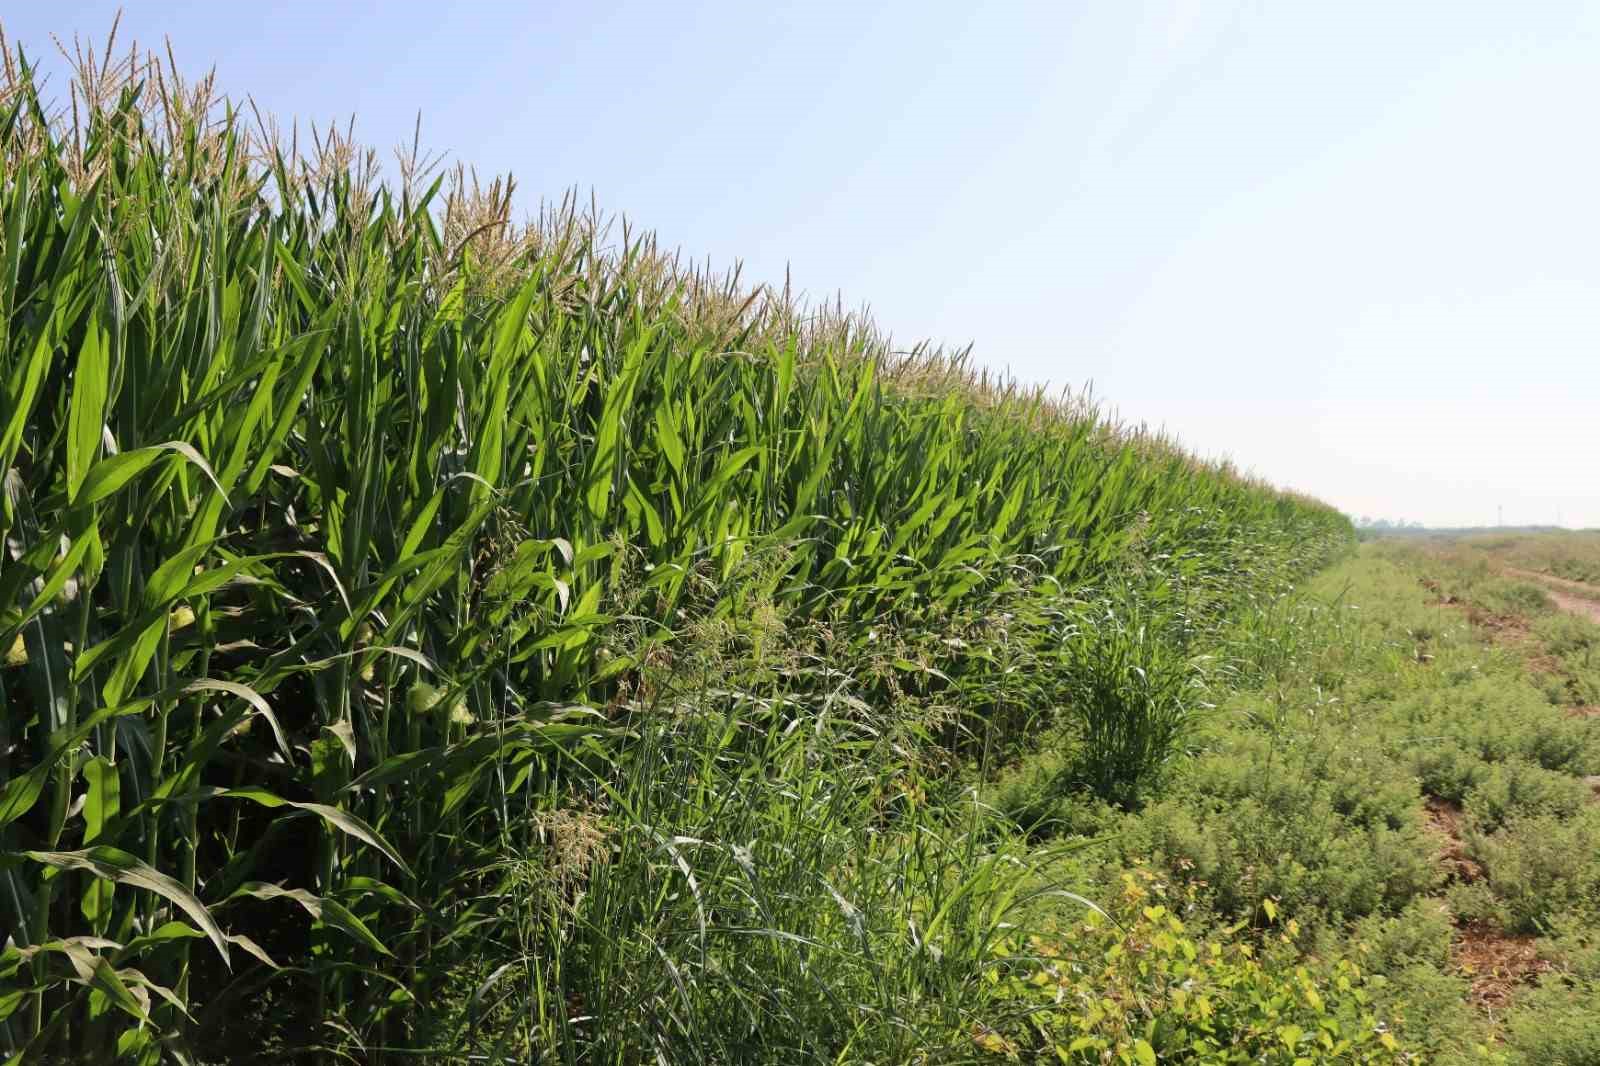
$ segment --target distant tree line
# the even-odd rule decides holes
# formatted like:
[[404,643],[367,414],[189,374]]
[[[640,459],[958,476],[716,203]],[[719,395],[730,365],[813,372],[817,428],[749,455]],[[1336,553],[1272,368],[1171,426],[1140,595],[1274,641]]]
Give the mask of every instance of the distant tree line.
[[1358,529],[1371,531],[1375,533],[1405,531],[1421,531],[1427,529],[1422,522],[1409,522],[1403,519],[1395,521],[1383,518],[1374,519],[1367,516],[1362,516],[1354,520]]
[[1368,516],[1352,517],[1359,539],[1365,540],[1386,536],[1444,535],[1462,535],[1493,532],[1500,533],[1533,533],[1554,531],[1559,527],[1547,525],[1497,526],[1447,527],[1428,527],[1424,523],[1404,520],[1374,519]]

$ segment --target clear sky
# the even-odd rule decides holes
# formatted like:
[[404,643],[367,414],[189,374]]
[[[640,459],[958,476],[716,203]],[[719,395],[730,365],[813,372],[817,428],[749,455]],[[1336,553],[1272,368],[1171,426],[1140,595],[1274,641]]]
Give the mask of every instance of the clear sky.
[[[1600,526],[1600,4],[1553,2],[1037,3],[493,2],[128,2],[122,27],[148,45],[170,36],[181,66],[216,69],[223,88],[283,117],[358,118],[358,132],[383,148],[407,138],[420,108],[425,142],[484,172],[515,171],[530,208],[575,186],[694,256],[780,282],[787,266],[801,289],[869,305],[898,340],[974,341],[976,359],[1030,381],[1093,386],[1128,419],[1165,427],[1191,446],[1360,514],[1449,524],[1535,523]],[[103,36],[117,4],[86,0],[0,7],[8,35],[43,53],[52,33]]]

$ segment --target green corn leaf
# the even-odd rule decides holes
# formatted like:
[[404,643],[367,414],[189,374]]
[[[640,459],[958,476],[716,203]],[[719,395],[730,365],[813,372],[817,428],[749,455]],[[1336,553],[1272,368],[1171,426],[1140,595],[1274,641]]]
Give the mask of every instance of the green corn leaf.
[[29,349],[27,355],[14,369],[9,378],[0,383],[0,411],[4,411],[4,422],[0,426],[0,473],[8,470],[14,461],[51,357],[54,341],[51,330],[45,329]]
[[210,691],[224,692],[244,700],[262,717],[269,723],[279,750],[287,761],[292,763],[293,755],[283,729],[271,707],[262,695],[254,689],[241,683],[212,678],[201,678],[184,686],[183,693],[196,693]]
[[115,954],[115,960],[119,962],[137,957],[146,950],[179,941],[193,939],[205,939],[206,933],[184,922],[174,919],[162,924],[149,933],[135,937],[122,946]]
[[681,477],[684,471],[685,455],[684,445],[675,425],[670,408],[665,402],[656,407],[654,415],[657,443],[675,473]]
[[229,900],[245,897],[267,900],[276,899],[288,899],[298,904],[315,920],[337,928],[379,953],[392,957],[392,952],[375,936],[364,922],[336,900],[317,896],[303,889],[287,889],[280,886],[258,882],[253,882],[242,886],[230,896]]
[[263,788],[239,788],[224,791],[221,795],[236,798],[247,799],[269,808],[286,806],[314,814],[341,831],[375,848],[409,876],[411,871],[399,854],[365,821],[351,812],[327,804],[287,800]]
[[99,502],[111,496],[166,455],[176,454],[201,470],[221,493],[221,487],[209,465],[194,447],[184,441],[169,441],[164,443],[136,449],[100,460],[87,470],[79,487],[75,503],[80,506]]
[[155,869],[136,857],[118,849],[102,845],[76,851],[24,851],[28,857],[51,867],[86,872],[103,879],[158,894],[180,908],[204,931],[226,963],[229,959],[227,938],[203,903],[175,879]]
[[95,729],[116,717],[140,713],[150,707],[153,701],[149,699],[142,699],[123,705],[99,710],[78,723],[72,729],[57,734],[50,754],[23,774],[13,778],[0,789],[0,828],[10,824],[33,808],[50,776],[66,757],[78,747]]
[[[82,841],[86,844],[92,844],[99,839],[106,826],[120,812],[120,777],[117,767],[102,755],[88,759],[81,772],[87,785],[83,813],[85,823]],[[114,887],[111,881],[96,878],[85,890],[81,902],[81,912],[95,929],[103,930],[102,922],[109,917]]]
[[74,370],[67,439],[67,493],[69,503],[74,502],[101,445],[109,381],[109,341],[96,313],[89,321]]
[[150,1022],[148,997],[138,998],[123,979],[123,975],[103,956],[96,956],[91,975],[87,983],[93,988],[106,995],[110,1002],[136,1019],[143,1024]]

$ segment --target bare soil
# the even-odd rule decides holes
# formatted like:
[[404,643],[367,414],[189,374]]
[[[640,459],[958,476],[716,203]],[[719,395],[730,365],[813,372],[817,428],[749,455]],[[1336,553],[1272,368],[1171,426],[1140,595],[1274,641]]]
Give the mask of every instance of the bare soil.
[[1451,880],[1467,883],[1477,881],[1483,874],[1482,867],[1468,855],[1458,832],[1462,811],[1459,804],[1431,796],[1425,798],[1425,818],[1427,828],[1440,839],[1440,850],[1435,857],[1447,871]]
[[1600,623],[1600,587],[1541,573],[1508,566],[1504,572],[1535,582],[1540,585],[1561,609]]
[[[1475,1007],[1491,1017],[1507,1008],[1517,991],[1551,970],[1553,965],[1538,954],[1536,936],[1509,934],[1486,921],[1457,921],[1450,953],[1458,973],[1470,980],[1469,1000]],[[1470,883],[1479,880],[1485,871],[1469,854],[1461,835],[1461,805],[1431,796],[1424,799],[1425,826],[1440,843],[1435,856],[1451,882]],[[1533,641],[1527,619],[1514,615],[1496,615],[1443,592],[1437,582],[1424,578],[1423,585],[1441,605],[1462,610],[1471,624],[1485,631],[1494,642],[1526,647]],[[1561,609],[1600,622],[1600,589],[1530,571],[1508,568],[1506,572],[1539,583]],[[1529,668],[1547,671],[1560,669],[1555,658],[1534,652],[1529,655]],[[1600,717],[1600,707],[1568,708],[1568,715]],[[1600,802],[1600,775],[1583,778]]]
[[1538,955],[1535,936],[1506,934],[1488,923],[1474,921],[1458,926],[1458,937],[1453,947],[1452,958],[1461,974],[1471,980],[1470,1001],[1482,1011],[1491,1012],[1502,1010],[1512,999],[1518,987],[1533,983],[1540,975],[1552,970],[1552,963]]
[[[1539,956],[1534,936],[1506,933],[1487,921],[1457,922],[1451,949],[1451,959],[1458,973],[1470,981],[1469,1000],[1476,1008],[1491,1015],[1506,1008],[1519,986],[1530,984],[1552,967],[1550,963]],[[1424,808],[1426,826],[1441,844],[1436,856],[1451,881],[1470,883],[1483,876],[1482,867],[1469,856],[1459,833],[1462,811],[1458,804],[1427,796]],[[1438,904],[1448,911],[1448,905],[1441,899]]]

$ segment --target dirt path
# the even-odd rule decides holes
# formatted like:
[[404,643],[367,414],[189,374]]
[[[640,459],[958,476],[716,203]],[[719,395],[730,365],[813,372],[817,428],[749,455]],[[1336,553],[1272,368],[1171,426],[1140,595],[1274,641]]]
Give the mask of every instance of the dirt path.
[[1561,609],[1600,623],[1600,588],[1590,585],[1533,571],[1507,566],[1505,572],[1534,582],[1540,585]]
[[[1519,991],[1553,969],[1552,963],[1540,955],[1535,936],[1506,933],[1488,921],[1456,921],[1450,952],[1456,972],[1470,981],[1468,1001],[1493,1020],[1507,1009]],[[1424,825],[1440,843],[1434,858],[1445,869],[1447,884],[1470,884],[1484,877],[1483,867],[1472,857],[1461,833],[1462,806],[1430,796],[1424,799]],[[1502,573],[1533,582],[1544,589],[1558,608],[1600,623],[1600,588],[1520,568],[1504,567]],[[1447,596],[1440,603],[1465,607],[1472,623],[1490,630],[1498,640],[1520,642],[1529,639],[1526,621],[1487,616]],[[1600,774],[1581,779],[1590,787],[1595,801],[1600,803]],[[1600,708],[1578,707],[1567,712],[1584,716],[1600,712]],[[1439,899],[1439,905],[1449,914],[1449,904]],[[1437,594],[1438,584],[1423,583]]]
[[[1554,968],[1538,954],[1536,938],[1530,935],[1509,934],[1484,921],[1453,922],[1457,928],[1451,944],[1451,956],[1456,972],[1470,981],[1469,1002],[1491,1016],[1506,1009],[1519,989]],[[1470,884],[1483,878],[1483,868],[1470,856],[1460,833],[1461,805],[1429,796],[1424,801],[1424,825],[1440,843],[1434,859],[1445,868],[1447,884]],[[1442,898],[1434,901],[1446,915],[1452,914],[1449,904]]]

